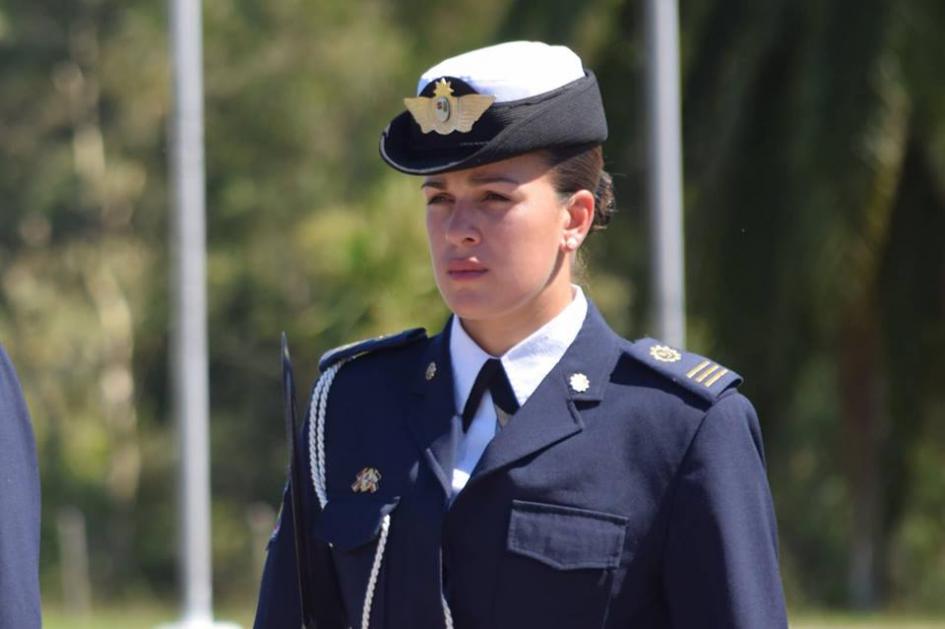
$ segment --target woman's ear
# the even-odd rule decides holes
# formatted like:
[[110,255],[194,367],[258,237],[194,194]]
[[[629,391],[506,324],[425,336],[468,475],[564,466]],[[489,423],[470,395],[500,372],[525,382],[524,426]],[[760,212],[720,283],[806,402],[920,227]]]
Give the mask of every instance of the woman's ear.
[[590,230],[593,222],[595,210],[595,200],[593,195],[590,191],[581,189],[570,196],[564,209],[566,213],[564,229],[562,233],[562,246],[567,251],[574,251],[578,249]]

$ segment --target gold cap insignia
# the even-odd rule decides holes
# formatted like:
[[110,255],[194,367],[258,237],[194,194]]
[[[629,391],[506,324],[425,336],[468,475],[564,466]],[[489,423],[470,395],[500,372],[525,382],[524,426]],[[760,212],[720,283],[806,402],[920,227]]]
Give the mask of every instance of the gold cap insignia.
[[425,373],[425,379],[428,381],[432,380],[436,375],[437,367],[435,362],[430,362],[427,367]]
[[586,392],[590,386],[590,382],[588,378],[585,374],[579,372],[571,375],[569,379],[569,385],[575,392],[580,393]]
[[378,485],[381,478],[381,474],[376,468],[366,467],[359,472],[356,476],[355,482],[351,486],[354,493],[375,493],[378,489]]
[[662,362],[676,362],[681,359],[681,355],[679,351],[665,345],[656,345],[651,347],[649,351],[650,355],[656,360]]
[[435,131],[442,135],[447,135],[455,131],[465,133],[470,131],[475,123],[495,100],[494,96],[475,94],[469,94],[458,97],[453,96],[453,88],[445,78],[436,82],[433,97],[409,97],[404,99],[405,106],[421,128],[422,133],[426,134]]

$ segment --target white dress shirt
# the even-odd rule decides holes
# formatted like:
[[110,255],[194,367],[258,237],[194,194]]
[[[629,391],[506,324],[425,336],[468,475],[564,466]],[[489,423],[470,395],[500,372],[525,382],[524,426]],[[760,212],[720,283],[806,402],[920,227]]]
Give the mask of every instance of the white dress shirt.
[[[574,298],[558,315],[507,351],[500,359],[518,403],[522,406],[559,361],[579,333],[587,313],[587,301],[580,287],[574,285]],[[453,498],[462,490],[485,449],[495,435],[497,418],[491,395],[487,389],[467,432],[459,439],[452,476]],[[476,344],[463,327],[458,317],[454,316],[451,323],[450,347],[456,414],[460,415],[478,374],[486,360],[492,357]],[[509,421],[514,422],[514,415]]]

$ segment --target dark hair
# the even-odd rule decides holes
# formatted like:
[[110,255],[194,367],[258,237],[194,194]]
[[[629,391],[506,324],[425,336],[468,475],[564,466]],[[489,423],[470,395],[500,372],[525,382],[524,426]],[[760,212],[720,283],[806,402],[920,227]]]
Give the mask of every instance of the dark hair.
[[553,183],[557,193],[563,196],[568,196],[583,189],[593,192],[595,200],[595,212],[591,230],[599,230],[606,228],[616,209],[612,178],[603,168],[604,160],[601,145],[589,146],[545,149],[551,167]]

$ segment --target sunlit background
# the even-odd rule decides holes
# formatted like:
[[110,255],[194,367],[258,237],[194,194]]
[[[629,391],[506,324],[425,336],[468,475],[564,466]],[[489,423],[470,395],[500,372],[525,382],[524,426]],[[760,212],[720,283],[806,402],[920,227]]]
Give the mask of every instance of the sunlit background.
[[[759,408],[779,522],[783,578],[795,626],[945,626],[945,131],[945,4],[939,0],[835,0],[831,2],[685,0],[680,3],[689,346],[746,375],[743,389]],[[286,463],[279,379],[279,333],[288,331],[300,381],[312,379],[318,354],[343,342],[421,324],[438,331],[447,317],[429,272],[418,180],[391,172],[377,156],[377,136],[426,67],[450,54],[507,39],[538,39],[571,45],[600,78],[612,135],[604,149],[617,186],[619,214],[610,228],[589,241],[585,285],[616,331],[632,338],[650,333],[642,6],[635,1],[388,0],[204,0],[214,588],[220,615],[249,624]],[[168,353],[171,291],[167,135],[171,97],[167,7],[156,0],[0,0],[0,338],[17,366],[33,417],[43,481],[42,588],[47,627],[142,627],[176,617],[176,466]]]

